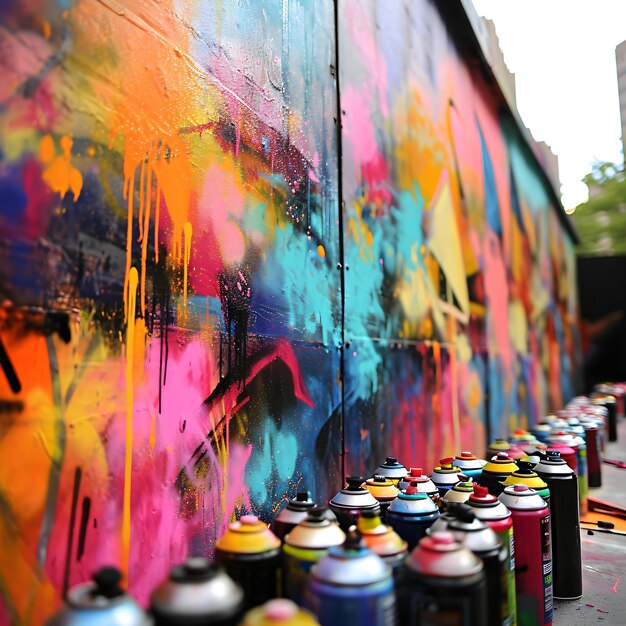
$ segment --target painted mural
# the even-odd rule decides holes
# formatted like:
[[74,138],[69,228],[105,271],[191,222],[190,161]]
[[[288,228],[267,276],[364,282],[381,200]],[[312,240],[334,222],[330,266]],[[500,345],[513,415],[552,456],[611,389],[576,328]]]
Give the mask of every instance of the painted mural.
[[67,587],[87,578],[98,564],[119,563],[141,601],[172,565],[191,553],[211,554],[213,542],[233,516],[248,510],[269,521],[282,502],[304,486],[323,499],[340,481],[340,441],[324,436],[340,418],[340,292],[337,179],[334,12],[332,2],[177,2],[173,0],[33,0],[0,4],[0,50],[3,78],[0,87],[0,328],[2,368],[0,382],[0,623],[42,624]]
[[142,602],[169,567],[191,553],[211,555],[215,539],[235,515],[252,511],[268,522],[284,501],[306,487],[322,502],[339,488],[346,473],[371,471],[388,452],[427,468],[441,455],[467,446],[481,451],[487,436],[532,421],[570,395],[576,349],[573,251],[527,149],[505,116],[500,116],[489,88],[459,57],[433,2],[342,2],[305,0],[24,0],[0,3],[0,479],[0,624],[41,624],[69,586],[86,579],[99,564],[121,565],[133,592]]
[[503,114],[478,65],[465,63],[446,29],[441,5],[426,0],[387,2],[347,0],[341,3],[339,46],[342,123],[345,278],[345,375],[344,379],[346,463],[348,473],[359,473],[392,451],[398,458],[432,467],[440,457],[467,448],[483,452],[487,436],[507,435],[508,429],[533,423],[572,395],[577,349],[577,302],[573,245],[559,221],[537,166],[508,114]]

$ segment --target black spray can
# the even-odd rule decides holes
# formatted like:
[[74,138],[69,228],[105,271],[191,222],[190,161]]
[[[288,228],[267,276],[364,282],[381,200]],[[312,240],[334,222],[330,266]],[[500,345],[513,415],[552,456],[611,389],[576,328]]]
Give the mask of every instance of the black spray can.
[[479,481],[482,486],[487,487],[489,491],[492,495],[497,496],[505,489],[501,483],[508,478],[511,474],[519,469],[517,465],[511,457],[505,452],[501,452],[491,458],[483,468]]
[[236,626],[243,615],[244,603],[244,591],[222,569],[215,566],[202,557],[190,557],[185,563],[172,569],[168,578],[153,591],[150,599],[151,611],[155,619],[155,626]]
[[548,450],[546,459],[535,466],[534,470],[548,485],[550,492],[550,503],[552,538],[553,584],[553,595],[555,599],[568,600],[580,598],[582,594],[582,564],[580,530],[578,484],[576,474],[562,458],[558,450]]
[[230,524],[227,530],[215,543],[215,560],[223,565],[226,571],[244,590],[246,609],[260,605],[277,596],[280,590],[281,542],[262,521],[252,515],[247,515]]
[[485,571],[487,594],[489,602],[487,609],[487,625],[492,626],[508,626],[513,622],[508,601],[508,579],[509,567],[508,552],[494,531],[484,522],[476,518],[473,510],[468,505],[460,505],[454,509],[455,516],[448,521],[448,529],[455,537],[459,541],[483,561]]
[[595,395],[592,399],[593,404],[605,407],[608,413],[607,428],[608,441],[611,442],[617,441],[617,405],[615,397],[611,395],[603,395]]
[[286,507],[282,509],[272,523],[271,528],[275,535],[282,541],[284,538],[294,527],[307,518],[308,513],[315,505],[308,491],[299,491],[294,499],[289,500]]
[[364,481],[363,477],[357,477],[351,476],[346,478],[347,486],[335,495],[329,502],[329,508],[335,515],[340,526],[346,533],[352,525],[356,525],[358,517],[363,510],[374,510],[380,514],[380,507],[379,503],[369,491],[362,486]]
[[[456,541],[452,533],[445,531],[440,531],[423,538],[405,562],[405,584],[402,596],[402,613],[403,623],[419,626],[444,623],[462,626],[474,626],[487,624],[487,611],[486,586],[483,562],[475,554]],[[442,622],[444,616],[446,621]]]

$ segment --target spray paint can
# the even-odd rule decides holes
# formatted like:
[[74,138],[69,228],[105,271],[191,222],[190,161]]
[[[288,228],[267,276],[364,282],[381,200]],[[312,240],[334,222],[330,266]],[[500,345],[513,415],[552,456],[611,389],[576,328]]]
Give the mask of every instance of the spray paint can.
[[421,538],[426,534],[426,530],[438,519],[440,515],[438,507],[426,493],[419,493],[415,485],[411,484],[406,491],[400,493],[396,499],[392,502],[387,512],[387,522],[398,534],[401,538],[407,541],[409,550],[413,549]]
[[484,522],[476,518],[473,510],[469,507],[462,505],[455,510],[455,517],[451,519],[448,525],[448,529],[455,537],[459,541],[483,561],[485,572],[488,603],[488,626],[509,626],[512,622],[508,602],[508,575],[509,567],[507,551],[493,530]]
[[262,521],[253,515],[244,515],[238,521],[230,523],[226,532],[215,542],[215,560],[223,565],[229,576],[243,588],[247,608],[255,607],[277,596],[280,588],[281,542]]
[[237,626],[242,615],[244,607],[244,592],[223,570],[201,557],[189,557],[185,563],[172,569],[168,578],[153,591],[150,600],[151,611],[155,619],[155,626]]
[[505,452],[500,452],[489,460],[483,469],[480,480],[480,484],[488,488],[489,492],[496,496],[502,492],[503,488],[501,484],[507,477],[518,469],[517,465],[509,455]]
[[309,513],[308,517],[289,532],[285,537],[283,547],[283,587],[284,595],[298,604],[303,604],[312,566],[327,554],[328,548],[343,544],[345,540],[345,533],[339,528],[338,524],[327,519],[325,515],[326,507],[314,507]]
[[530,462],[522,460],[518,462],[519,469],[514,472],[503,482],[503,486],[506,487],[517,484],[523,484],[532,489],[545,501],[548,506],[550,501],[550,492],[547,484],[533,469],[534,465]]
[[293,602],[287,599],[279,598],[270,601],[263,605],[248,612],[240,626],[319,626],[319,622],[315,618],[310,612],[300,608]]
[[585,430],[585,434],[587,450],[587,463],[588,487],[593,488],[602,486],[602,477],[600,453],[600,432],[601,424],[593,419],[582,417],[581,422]]
[[439,491],[436,486],[428,476],[422,475],[422,468],[411,468],[410,473],[405,478],[401,480],[398,486],[401,491],[405,490],[413,483],[419,493],[425,493],[436,503],[440,500]]
[[378,556],[365,546],[358,531],[352,528],[343,546],[330,548],[327,556],[321,559],[312,569],[309,590],[310,607],[317,616],[322,626],[345,626],[349,624],[359,624],[359,626],[393,626],[395,622],[395,599],[393,578],[390,567]]
[[440,465],[435,467],[430,477],[432,481],[438,489],[440,497],[443,497],[450,488],[458,482],[466,478],[458,467],[453,465],[453,457],[449,457],[440,460]]
[[557,449],[561,452],[561,457],[578,475],[578,466],[576,450],[578,446],[573,436],[563,431],[556,431],[549,436],[547,444],[549,449]]
[[604,407],[607,412],[607,433],[608,441],[611,442],[617,441],[618,436],[617,433],[617,406],[615,397],[611,395],[594,395],[591,399],[593,404]]
[[487,449],[486,456],[487,461],[501,452],[507,452],[511,447],[507,440],[501,438],[497,438],[489,444]]
[[513,531],[512,515],[505,505],[500,502],[497,497],[489,493],[486,487],[475,484],[474,493],[468,500],[466,504],[471,507],[477,518],[483,521],[494,530],[501,541],[507,553],[508,564],[508,604],[512,620],[512,626],[516,626],[516,597],[515,574],[515,547]]
[[373,497],[369,491],[362,486],[364,481],[363,477],[357,477],[351,476],[346,478],[347,486],[335,495],[329,502],[329,507],[335,515],[340,526],[346,533],[351,526],[356,524],[359,514],[365,510],[374,510],[380,513],[380,506],[377,500]]
[[103,567],[93,575],[93,581],[77,585],[69,590],[63,608],[46,622],[47,626],[152,626],[153,621],[130,596],[120,587],[121,573],[115,567]]
[[547,450],[547,446],[544,444],[538,443],[540,444],[530,445],[525,447],[524,450],[527,456],[519,460],[526,461],[530,462],[533,466],[539,462],[543,458],[545,458],[545,451]]
[[442,501],[449,503],[451,502],[458,503],[465,503],[473,493],[473,487],[474,483],[470,480],[465,482],[460,482],[455,485],[449,490],[447,492]]
[[282,540],[286,534],[299,523],[305,520],[309,512],[315,505],[308,491],[298,491],[294,499],[289,500],[286,507],[281,510],[270,526],[275,535]]
[[526,430],[522,429],[516,429],[513,433],[509,440],[510,443],[518,446],[522,447],[527,444],[533,444],[540,443],[534,435],[530,432]]
[[388,456],[382,464],[375,470],[374,475],[377,476],[383,476],[392,482],[396,487],[400,480],[406,476],[407,472],[406,467],[397,461],[396,457]]
[[549,510],[544,500],[532,489],[523,484],[517,484],[506,487],[499,498],[512,513],[514,530],[516,541],[516,560],[517,616],[519,624],[536,624],[548,625],[552,623],[553,608],[552,567],[550,516]]
[[546,442],[547,438],[551,433],[552,429],[551,425],[545,422],[541,422],[532,427],[530,431],[532,435],[534,435],[539,442],[544,443]]
[[395,532],[391,526],[383,524],[380,517],[373,511],[364,511],[358,520],[357,529],[361,534],[366,546],[377,555],[391,567],[396,581],[399,579],[401,568],[408,553],[408,544]]
[[391,502],[396,498],[399,493],[399,490],[393,482],[383,476],[375,475],[374,477],[367,480],[363,485],[379,503],[380,507],[380,516],[384,521],[386,512]]
[[546,459],[535,466],[535,471],[549,486],[551,497],[551,514],[554,599],[576,599],[582,596],[582,567],[578,487],[576,475],[556,450],[548,450]]
[[486,461],[479,459],[469,451],[464,451],[457,455],[456,455],[453,462],[455,466],[459,468],[466,477],[478,480],[482,472],[482,468],[486,463]]
[[485,575],[482,560],[459,543],[450,532],[442,531],[424,537],[406,560],[405,574],[404,607],[407,613],[406,623],[419,626],[444,623],[467,626],[487,624],[487,608]]

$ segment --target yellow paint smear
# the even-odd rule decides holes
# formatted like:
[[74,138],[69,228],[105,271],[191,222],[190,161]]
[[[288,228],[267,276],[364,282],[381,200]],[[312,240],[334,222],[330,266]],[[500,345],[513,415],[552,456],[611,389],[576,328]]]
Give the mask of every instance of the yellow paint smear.
[[128,579],[130,551],[131,519],[131,489],[132,467],[133,437],[133,365],[135,334],[136,299],[139,279],[136,267],[131,267],[128,278],[128,307],[126,337],[126,439],[124,479],[122,530],[122,571]]

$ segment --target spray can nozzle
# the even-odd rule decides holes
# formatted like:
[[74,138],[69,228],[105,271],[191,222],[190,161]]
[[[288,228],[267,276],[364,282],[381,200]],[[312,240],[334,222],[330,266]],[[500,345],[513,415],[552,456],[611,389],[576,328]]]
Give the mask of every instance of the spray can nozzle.
[[306,520],[307,522],[320,523],[325,521],[327,512],[327,507],[323,506],[313,506],[309,511]]
[[555,462],[560,460],[561,458],[561,454],[559,450],[554,450],[550,449],[546,451],[546,460],[549,462]]
[[396,465],[397,463],[397,458],[392,456],[388,456],[385,460],[384,465]]
[[473,487],[474,495],[479,498],[483,498],[487,496],[489,492],[487,487],[485,487],[476,483],[474,483]]
[[466,523],[472,523],[476,517],[474,511],[468,506],[464,504],[460,503],[455,503],[458,505],[452,509],[454,517],[461,522]]
[[296,495],[296,501],[301,502],[306,502],[310,499],[310,495],[309,491],[298,491]]
[[361,533],[357,529],[354,525],[349,528],[346,539],[343,545],[345,550],[358,550],[362,549],[366,547],[364,542],[363,542]]
[[95,596],[99,596],[111,599],[123,595],[124,591],[121,588],[119,584],[122,578],[121,573],[116,567],[103,567],[93,574],[93,579],[96,585],[93,594]]
[[422,475],[422,468],[417,468],[411,467],[410,470],[410,476],[413,477],[421,477]]
[[361,486],[364,481],[364,478],[360,476],[350,476],[345,479],[348,485],[347,490],[352,491],[358,491],[363,490]]

